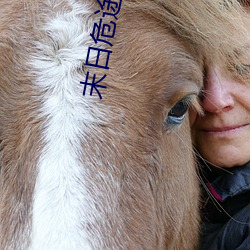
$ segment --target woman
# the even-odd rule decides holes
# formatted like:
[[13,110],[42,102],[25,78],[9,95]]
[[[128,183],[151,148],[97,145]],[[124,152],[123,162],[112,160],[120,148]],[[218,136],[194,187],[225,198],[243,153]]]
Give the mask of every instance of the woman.
[[209,250],[224,249],[231,250],[250,249],[250,7],[248,3],[246,7],[249,17],[244,17],[243,21],[245,27],[249,33],[249,38],[246,42],[246,53],[240,57],[242,65],[239,69],[239,77],[229,77],[225,66],[210,63],[206,70],[206,79],[201,98],[201,104],[205,113],[204,116],[197,116],[191,115],[194,144],[197,151],[200,156],[201,174],[203,180],[204,192],[202,207],[203,222],[201,240],[201,249]]

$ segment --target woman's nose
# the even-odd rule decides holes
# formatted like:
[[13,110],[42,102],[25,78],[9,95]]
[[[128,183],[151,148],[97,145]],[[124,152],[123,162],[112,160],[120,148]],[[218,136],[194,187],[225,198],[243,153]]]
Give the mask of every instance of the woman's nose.
[[222,71],[217,67],[210,67],[207,71],[207,72],[202,93],[201,103],[205,112],[214,113],[224,112],[229,110],[233,108],[234,104],[234,99],[232,95],[232,91],[231,84],[230,80],[224,76],[223,75]]

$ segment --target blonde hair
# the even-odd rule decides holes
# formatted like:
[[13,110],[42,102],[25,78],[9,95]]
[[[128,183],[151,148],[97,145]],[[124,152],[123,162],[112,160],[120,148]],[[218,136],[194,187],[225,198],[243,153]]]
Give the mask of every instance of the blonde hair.
[[[242,24],[242,18],[245,14],[244,10],[239,1],[235,0],[180,0],[176,1],[168,0],[146,0],[142,1],[138,0],[125,0],[123,4],[123,8],[136,9],[147,13],[147,15],[151,15],[158,19],[171,29],[182,39],[186,39],[194,46],[201,51],[208,60],[212,59],[220,61],[232,66],[238,64],[237,55],[243,49],[241,41],[244,40],[245,31]],[[242,0],[245,2],[249,3],[249,0]],[[238,35],[234,34],[238,31]],[[242,36],[242,40],[238,38]]]

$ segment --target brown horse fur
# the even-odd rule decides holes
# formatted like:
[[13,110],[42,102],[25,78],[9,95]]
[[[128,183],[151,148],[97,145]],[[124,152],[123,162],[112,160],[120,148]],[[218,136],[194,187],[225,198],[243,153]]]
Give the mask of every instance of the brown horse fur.
[[[176,1],[168,0],[124,0],[118,17],[115,37],[109,40],[113,43],[109,64],[110,70],[85,66],[86,54],[89,46],[97,46],[89,35],[101,15],[93,14],[99,7],[96,1],[52,0],[41,1],[3,0],[0,4],[0,130],[1,148],[0,205],[0,250],[49,249],[110,249],[152,250],[171,249],[193,249],[197,248],[199,218],[198,211],[198,184],[191,146],[190,131],[187,116],[181,125],[169,123],[167,118],[172,107],[181,100],[192,103],[199,110],[196,98],[202,86],[203,58],[217,57],[222,60],[235,58],[235,50],[240,45],[231,38],[230,27],[239,25],[235,15],[240,12],[239,6],[232,1],[183,0]],[[108,87],[100,90],[103,100],[95,93],[90,97],[88,86],[85,96],[81,95],[84,87],[79,81],[84,81],[87,71],[100,77],[108,74],[101,84]],[[110,17],[104,17],[106,21],[115,20]]]

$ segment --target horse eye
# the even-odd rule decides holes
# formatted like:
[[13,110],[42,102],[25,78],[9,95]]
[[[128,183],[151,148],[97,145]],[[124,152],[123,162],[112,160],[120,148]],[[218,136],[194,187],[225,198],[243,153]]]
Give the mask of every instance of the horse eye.
[[175,104],[171,109],[168,114],[165,122],[169,125],[178,125],[182,123],[188,110],[189,104],[189,98],[185,98]]

